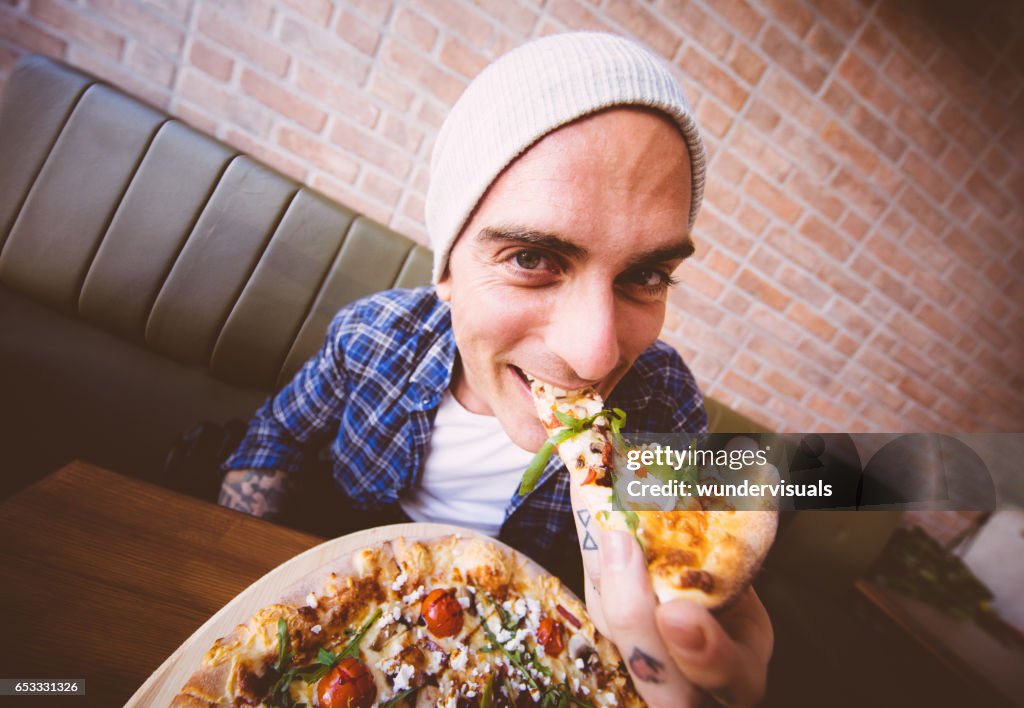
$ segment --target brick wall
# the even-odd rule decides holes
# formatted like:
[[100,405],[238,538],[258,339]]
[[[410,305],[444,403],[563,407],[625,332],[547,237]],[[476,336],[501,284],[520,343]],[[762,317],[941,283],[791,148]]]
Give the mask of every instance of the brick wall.
[[0,0],[0,83],[23,52],[42,52],[88,70],[421,241],[429,150],[447,108],[484,64],[527,38],[570,28],[606,29],[640,38],[671,64],[691,99],[706,135],[711,156],[708,194],[696,231],[700,255],[681,269],[684,283],[673,295],[664,334],[690,361],[706,391],[765,423],[788,430],[1020,430],[1024,421],[1024,207],[1024,6],[1018,2],[903,0],[409,0]]

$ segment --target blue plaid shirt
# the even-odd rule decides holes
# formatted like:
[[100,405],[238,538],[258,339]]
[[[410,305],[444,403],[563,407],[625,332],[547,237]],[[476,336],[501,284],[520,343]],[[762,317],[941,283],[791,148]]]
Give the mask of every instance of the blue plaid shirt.
[[[224,469],[275,469],[298,472],[306,455],[315,455],[328,443],[334,479],[359,509],[394,507],[401,492],[419,483],[436,411],[449,385],[457,351],[448,306],[437,298],[433,288],[381,292],[343,308],[332,321],[323,347],[276,396],[269,399],[257,412],[239,448],[224,464]],[[638,358],[608,401],[628,412],[626,431],[669,432],[705,432],[706,416],[694,378],[675,350],[658,341]],[[554,563],[554,552],[575,551],[575,531],[571,513],[568,474],[556,455],[552,457],[533,492],[523,497],[511,489],[500,538],[543,563]]]

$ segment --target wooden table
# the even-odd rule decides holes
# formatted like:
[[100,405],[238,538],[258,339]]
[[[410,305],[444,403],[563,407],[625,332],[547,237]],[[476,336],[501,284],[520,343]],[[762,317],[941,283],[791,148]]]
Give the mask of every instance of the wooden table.
[[87,698],[64,698],[67,705],[121,706],[160,663],[225,603],[272,568],[323,540],[77,461],[0,503],[0,602],[4,618],[0,642],[0,678],[76,678],[86,680]]

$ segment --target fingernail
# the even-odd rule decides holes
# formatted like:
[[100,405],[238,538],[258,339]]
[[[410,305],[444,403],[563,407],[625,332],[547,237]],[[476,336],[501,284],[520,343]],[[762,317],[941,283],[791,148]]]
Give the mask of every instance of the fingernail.
[[633,552],[634,542],[632,538],[624,532],[613,531],[602,534],[600,550],[603,565],[610,570],[622,570],[628,566]]

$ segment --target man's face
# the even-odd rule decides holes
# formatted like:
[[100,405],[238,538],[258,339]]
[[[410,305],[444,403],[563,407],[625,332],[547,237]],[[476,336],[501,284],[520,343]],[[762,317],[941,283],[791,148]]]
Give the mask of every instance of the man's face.
[[452,382],[453,396],[471,411],[497,416],[512,440],[525,450],[537,450],[547,437],[537,418],[524,373],[567,390],[593,386],[606,398],[641,353],[656,339],[662,327],[671,273],[692,250],[687,228],[690,199],[690,167],[687,149],[679,131],[666,118],[643,109],[609,110],[570,124],[546,136],[509,166],[490,188],[452,249],[447,273],[437,286],[439,296],[450,303],[459,359]]

